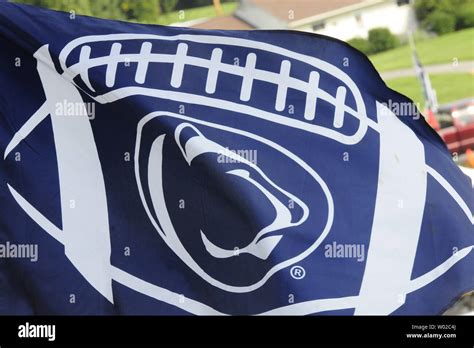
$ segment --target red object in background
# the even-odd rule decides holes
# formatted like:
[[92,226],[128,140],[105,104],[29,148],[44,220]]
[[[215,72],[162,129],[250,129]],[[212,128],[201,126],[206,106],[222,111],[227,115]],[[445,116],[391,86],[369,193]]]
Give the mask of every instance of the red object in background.
[[431,109],[429,109],[425,112],[426,116],[426,119],[428,123],[431,127],[437,131],[441,130],[440,129],[440,126],[438,121],[434,113]]
[[466,161],[469,167],[474,168],[474,150],[473,152],[470,148],[466,150]]
[[435,119],[430,121],[430,109],[427,114],[427,121],[439,134],[445,142],[450,152],[459,154],[463,153],[469,149],[474,149],[474,99],[470,98],[470,99],[463,100],[447,105],[440,107],[436,115],[436,116],[431,112],[431,117]]

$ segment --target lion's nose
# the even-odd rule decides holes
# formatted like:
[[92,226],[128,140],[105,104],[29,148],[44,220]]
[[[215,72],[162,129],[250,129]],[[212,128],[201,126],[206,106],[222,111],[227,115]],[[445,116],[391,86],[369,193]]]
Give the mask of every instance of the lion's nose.
[[218,154],[224,152],[226,149],[220,145],[208,139],[194,126],[188,123],[183,123],[178,126],[175,131],[175,140],[183,155],[188,164],[191,165],[192,160],[198,156],[207,153],[214,153]]
[[[217,143],[205,137],[194,125],[187,123],[182,123],[176,129],[174,135],[176,143],[190,167],[193,160],[200,155],[211,153],[219,155],[224,155],[230,158],[234,163],[238,163],[241,168],[230,170],[223,172],[224,175],[230,175],[239,178],[243,184],[247,184],[258,190],[268,201],[274,209],[274,217],[271,223],[263,227],[249,244],[240,248],[238,253],[233,249],[228,249],[222,248],[210,241],[206,234],[201,229],[201,237],[207,251],[213,256],[217,258],[226,258],[245,253],[251,254],[262,259],[266,259],[277,245],[282,237],[282,235],[276,235],[266,236],[267,234],[300,224],[306,220],[309,211],[306,205],[299,199],[276,184],[255,164],[249,161],[238,154],[229,151],[225,148]],[[286,205],[282,202],[281,197],[285,197],[286,202],[291,201],[301,208],[303,215],[298,221],[294,221],[292,213]]]

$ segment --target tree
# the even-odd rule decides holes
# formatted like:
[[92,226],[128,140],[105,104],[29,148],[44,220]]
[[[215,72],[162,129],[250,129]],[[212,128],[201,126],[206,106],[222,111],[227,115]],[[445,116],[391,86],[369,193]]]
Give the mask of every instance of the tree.
[[159,0],[122,0],[120,6],[125,15],[125,19],[131,20],[147,22],[151,23],[156,22],[157,18],[160,13],[160,9]]
[[125,19],[125,15],[120,6],[122,0],[91,0],[90,4],[92,15],[97,17],[113,19]]
[[387,50],[393,48],[397,46],[399,42],[396,36],[395,36],[386,28],[374,28],[369,31],[368,36],[368,40],[370,47],[370,52],[375,53]]
[[437,10],[446,11],[451,11],[451,5],[450,0],[445,1],[433,0],[416,0],[414,5],[415,11],[417,18],[420,22],[424,21],[428,16],[428,15]]
[[472,2],[467,5],[461,7],[457,10],[456,19],[456,29],[462,29],[467,28],[474,27],[474,2]]
[[371,53],[370,44],[368,40],[363,38],[357,37],[347,41],[347,43],[365,54],[369,54]]
[[178,3],[178,0],[160,0],[161,9],[163,13],[168,13],[173,11],[176,7]]
[[74,11],[75,14],[82,15],[91,15],[91,11],[90,4],[89,0],[24,0],[20,2],[22,2],[37,6],[39,6],[51,9],[68,12]]
[[448,33],[456,29],[460,29],[474,26],[474,4],[473,0],[416,0],[415,5],[416,16],[424,28],[440,34]]
[[437,10],[429,14],[425,19],[422,24],[428,30],[436,33],[442,35],[451,32],[455,31],[456,21],[456,17],[452,14],[445,12]]

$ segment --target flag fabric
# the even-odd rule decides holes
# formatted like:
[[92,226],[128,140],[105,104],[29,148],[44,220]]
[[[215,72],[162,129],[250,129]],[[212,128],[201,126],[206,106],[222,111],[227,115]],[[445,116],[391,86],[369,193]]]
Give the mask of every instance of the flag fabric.
[[474,289],[473,189],[470,180],[453,162],[444,144],[408,99],[387,87],[366,56],[343,42],[327,37],[292,31],[215,31],[136,24],[91,18],[10,3],[0,3],[0,146],[3,155],[0,168],[0,314],[154,314],[173,315],[268,314],[379,315],[440,314],[462,294]]

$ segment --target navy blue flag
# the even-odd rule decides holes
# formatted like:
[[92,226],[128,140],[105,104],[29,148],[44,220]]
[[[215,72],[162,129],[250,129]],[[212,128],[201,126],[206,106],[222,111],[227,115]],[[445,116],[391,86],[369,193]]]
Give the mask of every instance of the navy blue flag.
[[474,197],[470,179],[454,164],[444,144],[424,120],[410,100],[388,88],[365,56],[341,41],[322,36],[289,31],[212,31],[134,24],[78,16],[3,2],[0,6],[0,144],[2,155],[0,172],[0,314],[338,314],[439,314],[462,294],[474,288],[473,215]]

